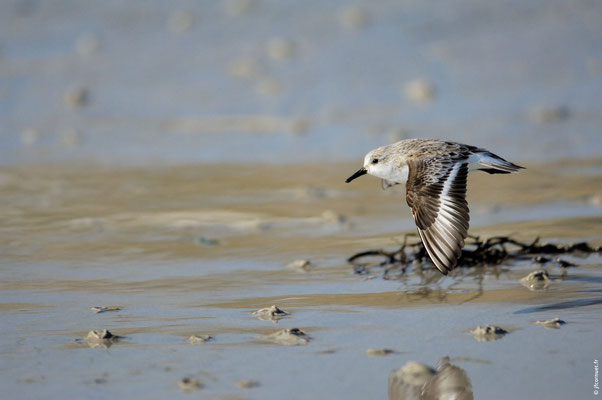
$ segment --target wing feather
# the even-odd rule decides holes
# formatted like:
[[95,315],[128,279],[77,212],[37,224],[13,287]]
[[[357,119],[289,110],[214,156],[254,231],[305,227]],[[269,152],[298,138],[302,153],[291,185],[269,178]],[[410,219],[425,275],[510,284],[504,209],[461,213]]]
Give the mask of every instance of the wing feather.
[[409,175],[407,185],[406,201],[411,208],[421,239],[429,256],[440,272],[446,274],[453,269],[462,253],[462,248],[469,229],[469,209],[466,200],[466,189],[468,169],[468,164],[462,160],[451,160],[438,157],[434,157],[419,161],[409,162]]

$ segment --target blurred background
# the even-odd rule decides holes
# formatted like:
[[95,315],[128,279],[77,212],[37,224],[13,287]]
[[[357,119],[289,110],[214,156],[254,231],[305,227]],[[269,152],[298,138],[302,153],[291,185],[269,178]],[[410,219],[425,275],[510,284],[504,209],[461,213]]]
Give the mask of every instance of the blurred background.
[[128,165],[240,162],[291,163],[358,160],[371,148],[409,137],[442,138],[487,147],[514,161],[589,157],[598,156],[602,147],[602,3],[596,0],[416,1],[279,1],[273,0],[157,1],[4,0],[0,2],[0,164],[5,165],[56,162],[86,162]]

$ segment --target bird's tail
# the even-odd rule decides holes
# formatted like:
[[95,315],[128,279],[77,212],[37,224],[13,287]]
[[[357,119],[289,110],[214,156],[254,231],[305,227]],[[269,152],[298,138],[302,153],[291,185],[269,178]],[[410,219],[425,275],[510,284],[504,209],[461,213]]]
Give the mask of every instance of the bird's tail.
[[521,169],[524,169],[524,167],[517,165],[502,158],[490,152],[485,151],[485,152],[477,154],[479,158],[477,162],[478,163],[476,169],[484,171],[490,174],[505,174],[517,172]]

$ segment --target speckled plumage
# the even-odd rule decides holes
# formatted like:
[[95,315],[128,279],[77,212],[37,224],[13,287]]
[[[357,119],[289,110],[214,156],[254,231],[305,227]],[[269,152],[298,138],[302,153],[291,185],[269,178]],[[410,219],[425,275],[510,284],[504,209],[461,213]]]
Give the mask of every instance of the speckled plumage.
[[452,142],[427,139],[409,139],[375,149],[368,153],[364,159],[364,166],[348,179],[347,182],[367,173],[383,179],[383,188],[406,182],[406,202],[410,207],[422,241],[434,265],[445,275],[455,267],[467,236],[469,225],[469,209],[466,201],[467,179],[468,173],[474,170],[482,170],[491,174],[516,172],[523,168],[510,162],[482,148]]

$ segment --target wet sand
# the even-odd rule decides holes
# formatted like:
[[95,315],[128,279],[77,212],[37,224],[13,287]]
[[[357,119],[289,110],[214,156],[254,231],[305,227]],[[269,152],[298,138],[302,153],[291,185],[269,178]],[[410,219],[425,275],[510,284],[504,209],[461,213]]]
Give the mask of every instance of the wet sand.
[[[547,267],[552,282],[543,290],[528,290],[519,280],[540,266],[528,260],[496,267],[467,268],[444,277],[434,271],[410,271],[398,281],[355,275],[346,258],[367,248],[395,248],[414,227],[401,191],[381,190],[378,180],[367,177],[347,185],[343,181],[358,165],[347,163],[326,165],[195,165],[166,168],[114,168],[70,165],[8,167],[0,170],[2,259],[1,310],[2,386],[11,398],[125,396],[169,399],[194,391],[206,398],[387,398],[389,374],[413,360],[434,368],[445,356],[468,377],[474,397],[559,398],[591,396],[593,361],[600,353],[599,334],[602,323],[602,259],[600,255],[564,257],[580,266],[563,271],[554,265]],[[602,159],[530,165],[521,174],[491,178],[485,174],[470,174],[471,233],[486,236],[511,234],[526,241],[540,235],[544,241],[601,243]],[[509,332],[494,340],[477,340],[469,332],[489,324]],[[275,304],[290,314],[278,319],[260,320],[253,312]],[[104,329],[122,338],[117,341],[91,343],[85,339],[89,331]],[[271,340],[280,330],[298,328],[311,340]],[[557,318],[567,322],[558,329],[547,329],[534,323]],[[306,270],[286,268],[296,259],[308,259],[313,267]],[[388,349],[386,356],[376,357],[365,354],[369,349]],[[115,306],[116,310],[97,313],[90,307]],[[211,338],[190,342],[190,337]]]

